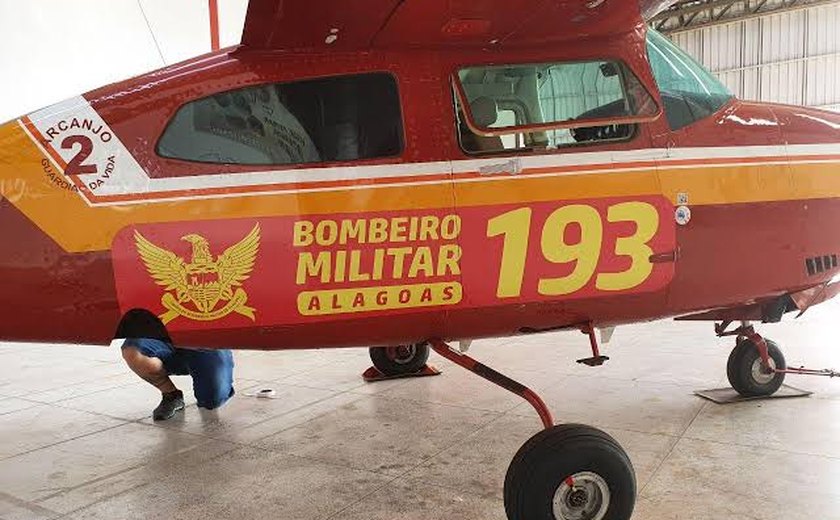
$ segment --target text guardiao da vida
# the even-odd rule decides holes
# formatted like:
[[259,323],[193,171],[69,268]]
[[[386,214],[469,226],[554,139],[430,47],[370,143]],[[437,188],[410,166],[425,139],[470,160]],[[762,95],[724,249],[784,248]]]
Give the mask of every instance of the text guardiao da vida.
[[393,309],[458,304],[462,297],[462,288],[457,279],[461,273],[462,248],[456,242],[461,234],[461,216],[450,214],[441,216],[431,215],[309,220],[297,220],[293,227],[293,246],[297,251],[296,285],[319,289],[302,291],[297,298],[298,311],[303,315],[319,315],[351,313]]

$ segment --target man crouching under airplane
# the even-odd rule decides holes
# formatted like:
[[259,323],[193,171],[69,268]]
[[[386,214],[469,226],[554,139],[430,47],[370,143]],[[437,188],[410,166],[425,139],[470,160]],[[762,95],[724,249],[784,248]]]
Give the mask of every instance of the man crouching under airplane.
[[144,380],[156,387],[162,394],[161,403],[153,410],[153,420],[160,421],[169,419],[185,407],[183,394],[170,379],[169,375],[190,375],[193,379],[193,387],[198,407],[210,410],[218,408],[234,395],[233,380],[233,356],[230,350],[178,349],[166,340],[149,338],[129,338],[122,344],[122,356],[131,370]]

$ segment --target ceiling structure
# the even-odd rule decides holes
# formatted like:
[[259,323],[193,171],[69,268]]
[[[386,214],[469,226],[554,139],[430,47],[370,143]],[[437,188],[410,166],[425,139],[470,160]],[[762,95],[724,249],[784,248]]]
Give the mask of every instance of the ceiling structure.
[[651,26],[662,32],[667,34],[754,18],[766,15],[800,10],[814,7],[835,4],[840,4],[840,0],[681,0],[648,20]]

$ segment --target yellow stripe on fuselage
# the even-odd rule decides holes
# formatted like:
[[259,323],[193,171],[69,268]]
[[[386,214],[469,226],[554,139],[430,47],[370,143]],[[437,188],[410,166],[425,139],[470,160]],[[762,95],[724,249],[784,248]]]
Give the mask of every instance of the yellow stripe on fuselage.
[[354,213],[453,207],[455,200],[459,206],[502,205],[557,200],[568,200],[662,194],[676,204],[678,194],[686,194],[691,206],[840,197],[840,161],[787,162],[785,158],[772,158],[763,163],[738,164],[739,159],[722,159],[716,163],[671,165],[663,162],[658,166],[619,163],[591,171],[543,170],[512,175],[458,177],[453,184],[442,180],[376,186],[372,185],[316,191],[273,193],[244,193],[161,201],[116,203],[92,207],[79,194],[68,189],[58,169],[16,122],[0,127],[0,194],[11,202],[43,231],[69,252],[107,250],[118,231],[126,226],[144,223],[346,213]]

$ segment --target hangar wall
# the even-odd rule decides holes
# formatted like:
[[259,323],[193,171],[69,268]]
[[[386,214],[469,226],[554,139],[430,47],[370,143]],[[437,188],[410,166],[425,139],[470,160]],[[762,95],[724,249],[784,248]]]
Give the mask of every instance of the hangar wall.
[[[0,81],[0,123],[105,84],[123,79],[206,52],[210,49],[208,0],[109,0],[106,4],[99,0],[40,0],[31,2],[0,0],[0,34],[4,34],[4,49],[0,56],[0,67],[4,81]],[[840,2],[692,29],[670,32],[671,37],[713,71],[740,97],[747,99],[804,104],[840,111],[840,16]],[[238,44],[248,0],[218,0],[222,46]],[[786,0],[765,0],[768,5]]]
[[[3,36],[3,50],[0,54],[0,123],[109,83],[125,79],[210,51],[209,0],[48,0],[27,1],[15,0],[0,0],[0,32]],[[240,39],[248,0],[218,0],[220,39],[221,46],[235,45]]]
[[744,99],[806,105],[840,111],[840,3],[727,22],[699,28],[670,32],[669,36],[719,77],[735,94]]

